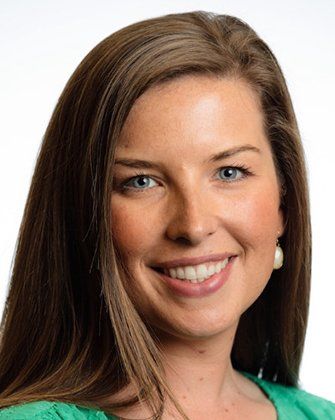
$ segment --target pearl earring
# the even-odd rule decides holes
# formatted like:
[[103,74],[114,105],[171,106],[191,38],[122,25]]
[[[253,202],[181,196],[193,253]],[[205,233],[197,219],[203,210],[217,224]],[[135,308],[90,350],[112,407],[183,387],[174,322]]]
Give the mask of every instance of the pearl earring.
[[283,251],[279,243],[278,237],[277,240],[275,253],[273,269],[278,269],[282,267],[283,263],[284,256],[283,255]]

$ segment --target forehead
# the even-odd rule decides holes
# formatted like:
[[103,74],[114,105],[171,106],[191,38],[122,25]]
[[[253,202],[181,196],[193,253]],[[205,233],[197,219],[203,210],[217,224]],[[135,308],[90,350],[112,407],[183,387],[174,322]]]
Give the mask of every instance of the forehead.
[[244,80],[187,75],[150,88],[136,100],[125,122],[117,145],[118,149],[137,149],[145,147],[155,148],[166,147],[170,145],[181,149],[185,146],[194,146],[206,148],[210,145],[221,144],[228,146],[236,146],[236,142],[251,143],[258,143],[259,146],[266,141],[263,128],[263,115],[257,94]]

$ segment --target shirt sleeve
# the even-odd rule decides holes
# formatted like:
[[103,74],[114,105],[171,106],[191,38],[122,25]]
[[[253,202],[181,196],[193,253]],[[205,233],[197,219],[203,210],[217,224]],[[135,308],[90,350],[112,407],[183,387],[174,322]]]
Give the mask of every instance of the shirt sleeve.
[[31,402],[8,407],[0,410],[0,420],[117,420],[117,417],[111,416],[107,416],[102,411],[94,410],[89,408],[77,406],[75,404],[71,404],[59,402],[45,401],[38,401],[36,402]]
[[306,417],[306,419],[311,419],[316,420],[318,419],[331,420],[335,419],[335,403],[321,397],[305,392],[301,392],[300,397],[297,401],[297,404],[301,411]]

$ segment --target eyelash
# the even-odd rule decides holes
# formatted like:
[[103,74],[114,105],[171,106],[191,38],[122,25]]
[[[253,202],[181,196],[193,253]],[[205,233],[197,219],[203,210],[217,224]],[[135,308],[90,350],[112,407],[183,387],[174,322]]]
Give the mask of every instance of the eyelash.
[[[132,191],[130,192],[140,193],[148,191],[146,190],[150,190],[155,187],[143,188],[139,188],[129,187],[125,185],[129,183],[129,182],[139,177],[151,178],[155,179],[152,176],[146,173],[140,171],[136,171],[135,173],[136,175],[127,179],[119,184],[118,188],[123,192],[127,193],[130,189]],[[236,165],[232,166],[227,166],[221,167],[218,169],[218,173],[219,172],[225,169],[235,169],[239,170],[243,173],[242,177],[236,180],[229,181],[229,180],[225,181],[221,179],[222,182],[231,183],[238,182],[249,176],[253,175],[253,174],[250,170],[250,168],[243,165]]]

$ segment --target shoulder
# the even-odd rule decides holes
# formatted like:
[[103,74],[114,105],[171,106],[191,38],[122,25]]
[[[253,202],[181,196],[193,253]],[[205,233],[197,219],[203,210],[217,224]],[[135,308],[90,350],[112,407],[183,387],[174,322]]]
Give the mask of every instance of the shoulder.
[[300,388],[289,386],[259,378],[256,376],[247,372],[243,372],[244,375],[258,384],[275,406],[279,414],[279,418],[309,419],[313,420],[322,419],[335,419],[335,403],[319,396],[310,393]]
[[37,401],[12,406],[0,409],[0,420],[76,420],[108,420],[116,419],[116,417],[108,416],[101,411],[79,406],[74,404],[62,402],[48,401]]
[[303,415],[310,419],[335,419],[335,403],[319,396],[308,392],[300,388],[289,386],[285,386],[281,384],[265,381],[269,391],[272,393],[272,397],[285,409],[290,410],[295,410],[293,414],[297,414]]

